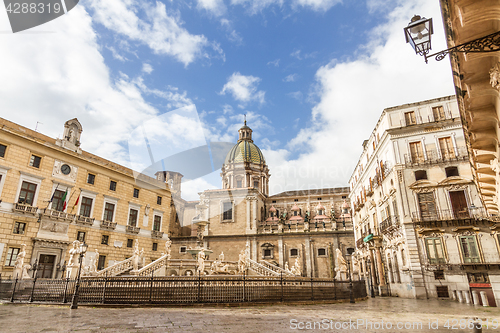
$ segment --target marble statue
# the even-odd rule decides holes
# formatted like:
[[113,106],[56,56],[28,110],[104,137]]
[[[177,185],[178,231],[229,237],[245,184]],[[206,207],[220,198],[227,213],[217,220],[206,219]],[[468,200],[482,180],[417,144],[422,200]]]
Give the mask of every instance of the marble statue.
[[205,267],[205,252],[204,254],[205,249],[203,248],[201,248],[197,256],[197,265],[198,263],[197,271],[199,275],[204,275]]
[[337,247],[336,252],[336,265],[335,270],[337,273],[335,278],[340,280],[344,280],[346,275],[347,269],[347,263],[345,259],[343,257],[341,251]]
[[355,273],[359,273],[359,262],[356,256],[352,256],[352,272]]
[[297,276],[301,276],[302,274],[300,265],[299,260],[297,257],[295,260],[294,266],[290,269],[291,273]]
[[139,244],[138,240],[136,240],[132,259],[133,271],[137,271],[139,269],[140,253],[139,248]]
[[228,264],[224,265],[223,263],[224,259],[224,255],[222,251],[221,253],[218,258],[219,259],[214,260],[214,261],[211,266],[211,270],[212,274],[220,274],[220,273],[224,274],[228,274],[229,272],[229,266]]
[[168,259],[170,259],[171,251],[171,246],[172,242],[169,238],[167,234],[167,239],[165,245],[165,253],[163,254],[167,255]]
[[144,252],[144,248],[141,248],[140,254],[139,259],[140,257],[139,263],[139,267],[141,268],[145,266],[145,259]]
[[75,279],[76,277],[77,272],[78,268],[78,259],[80,251],[79,249],[80,243],[77,239],[72,243],[73,247],[69,250],[69,258],[66,273],[66,278],[69,279]]
[[238,271],[240,274],[246,271],[247,267],[247,255],[245,250],[241,250],[240,255],[239,253],[238,267]]
[[95,249],[95,253],[93,257],[90,261],[89,268],[90,273],[96,273],[97,271],[98,262],[99,258],[99,253],[97,249]]
[[26,254],[26,244],[21,244],[21,249],[17,256],[14,266],[13,277],[15,278],[22,279],[23,277],[22,272],[23,274],[24,261]]
[[145,208],[145,216],[149,216],[150,206],[148,203]]
[[285,269],[284,267],[285,271],[290,272],[289,266],[287,261],[285,264]]
[[496,90],[500,90],[500,63],[498,63],[493,67],[491,68],[489,72],[490,76],[490,83],[492,87],[498,89]]

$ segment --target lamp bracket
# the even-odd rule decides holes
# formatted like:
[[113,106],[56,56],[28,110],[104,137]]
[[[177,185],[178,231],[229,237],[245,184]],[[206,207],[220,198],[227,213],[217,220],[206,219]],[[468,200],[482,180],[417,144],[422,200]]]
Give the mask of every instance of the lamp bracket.
[[427,58],[435,57],[436,61],[440,61],[444,59],[447,55],[454,52],[467,53],[479,53],[500,51],[500,31],[494,33],[484,37],[479,38],[439,52],[429,55],[423,54],[427,63]]

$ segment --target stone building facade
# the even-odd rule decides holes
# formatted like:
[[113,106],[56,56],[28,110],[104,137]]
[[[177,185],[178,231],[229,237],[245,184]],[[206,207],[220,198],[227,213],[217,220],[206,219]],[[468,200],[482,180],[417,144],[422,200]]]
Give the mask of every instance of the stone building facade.
[[500,273],[498,269],[500,261],[500,250],[496,224],[486,211],[474,181],[471,169],[456,98],[449,96],[385,109],[369,139],[364,142],[364,150],[350,180],[351,191],[350,196],[352,207],[357,253],[361,261],[361,274],[370,281],[376,294],[414,298],[438,297],[471,299],[481,291],[488,295],[491,306],[500,300]]
[[[24,263],[37,268],[36,276],[46,278],[57,278],[62,276],[68,257],[69,244],[76,240],[84,241],[88,246],[87,261],[95,255],[95,250],[99,251],[98,270],[132,256],[132,244],[137,240],[144,250],[146,263],[158,258],[168,232],[178,233],[180,229],[171,192],[165,182],[141,175],[134,176],[132,170],[89,153],[80,149],[83,128],[76,118],[64,124],[64,134],[62,139],[54,139],[0,118],[0,241],[0,272],[3,278],[12,276],[14,264],[22,244],[26,244],[26,254]],[[36,273],[32,269],[28,274],[32,276]]]
[[[347,202],[348,188],[333,188],[299,191],[291,191],[269,196],[269,170],[261,151],[252,141],[252,130],[245,124],[239,131],[239,139],[235,146],[229,151],[221,170],[222,189],[200,192],[200,202],[186,202],[183,209],[183,225],[188,226],[194,223],[191,236],[172,237],[172,259],[191,259],[188,249],[196,247],[196,223],[202,222],[204,247],[214,252],[208,259],[214,259],[223,251],[226,260],[236,262],[241,251],[248,251],[250,259],[256,262],[265,262],[281,268],[290,267],[298,261],[303,276],[333,278],[335,274],[336,249],[340,249],[344,255],[347,247],[354,247],[353,231]],[[180,275],[193,274],[193,270],[187,267],[168,271],[168,275]]]
[[[463,53],[454,52],[449,55],[461,118],[466,134],[466,143],[471,159],[475,181],[478,185],[486,208],[491,215],[498,215],[499,210],[500,184],[499,148],[500,132],[498,128],[500,109],[500,52]],[[500,31],[500,2],[495,0],[440,0],[448,47],[451,48]],[[483,43],[476,43],[475,48],[484,46],[488,49],[498,50],[498,35],[496,41],[488,40]]]

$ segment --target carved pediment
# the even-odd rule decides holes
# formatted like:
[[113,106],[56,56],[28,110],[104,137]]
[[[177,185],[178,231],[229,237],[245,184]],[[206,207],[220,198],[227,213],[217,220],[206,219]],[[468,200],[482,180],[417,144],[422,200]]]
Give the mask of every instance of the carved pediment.
[[437,184],[440,186],[460,185],[464,186],[468,184],[472,183],[472,180],[459,176],[453,176],[445,179]]
[[435,182],[427,180],[419,180],[409,185],[409,188],[413,190],[413,191],[422,192],[428,192],[432,191],[432,188],[437,186],[438,184]]

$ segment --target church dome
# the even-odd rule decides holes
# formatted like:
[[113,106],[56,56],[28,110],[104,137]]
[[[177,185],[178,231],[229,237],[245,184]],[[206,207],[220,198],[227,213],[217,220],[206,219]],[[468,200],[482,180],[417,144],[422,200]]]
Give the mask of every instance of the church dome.
[[247,162],[259,164],[265,164],[265,160],[263,155],[261,151],[254,143],[249,141],[244,140],[238,142],[229,152],[226,157],[224,164],[235,163],[240,163]]
[[248,162],[258,164],[265,164],[265,160],[263,155],[261,151],[258,146],[253,143],[252,136],[252,131],[246,124],[246,119],[244,125],[239,130],[239,139],[236,145],[230,150],[225,159],[224,165],[232,163],[239,163]]

